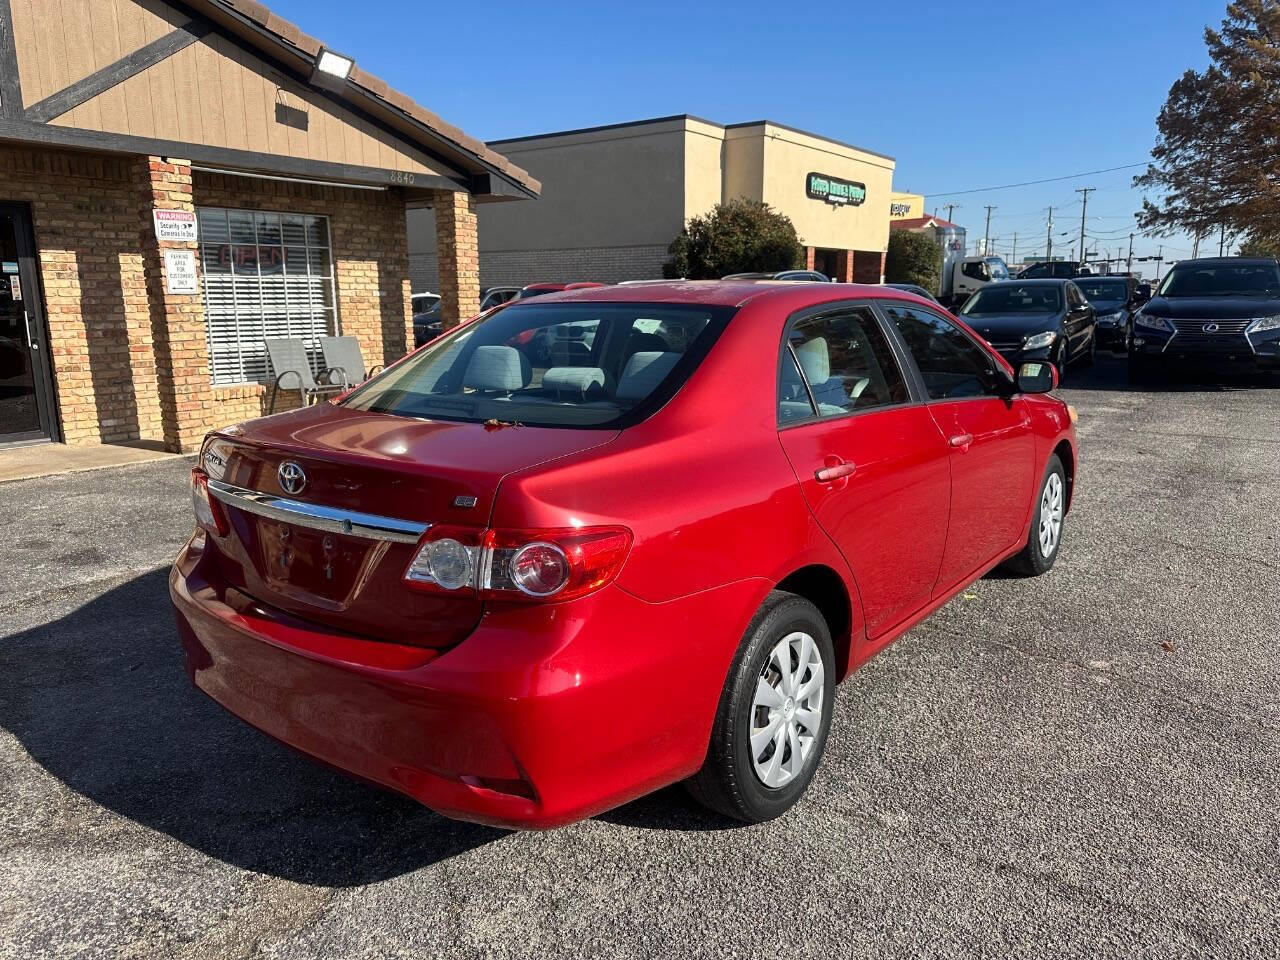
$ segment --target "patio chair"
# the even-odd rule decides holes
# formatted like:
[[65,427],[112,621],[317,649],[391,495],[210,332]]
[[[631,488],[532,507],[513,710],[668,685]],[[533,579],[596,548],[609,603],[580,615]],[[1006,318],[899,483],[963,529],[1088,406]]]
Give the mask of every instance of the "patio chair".
[[364,381],[383,368],[381,364],[366,370],[358,338],[351,336],[319,337],[330,383],[334,382],[333,375],[337,374],[342,385],[346,388]]
[[274,379],[268,397],[268,413],[274,413],[279,389],[299,390],[304,405],[308,405],[323,396],[343,392],[346,388],[342,383],[318,382],[313,374],[303,339],[267,339],[266,345]]

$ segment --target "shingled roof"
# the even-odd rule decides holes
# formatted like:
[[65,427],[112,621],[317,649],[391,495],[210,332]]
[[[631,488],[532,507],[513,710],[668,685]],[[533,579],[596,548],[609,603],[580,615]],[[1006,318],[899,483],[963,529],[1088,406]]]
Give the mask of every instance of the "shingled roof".
[[[476,138],[471,137],[399,91],[392,89],[384,80],[360,68],[357,61],[343,92],[337,95],[386,121],[409,142],[431,151],[476,178],[476,193],[498,196],[537,196],[541,188],[539,181]],[[255,0],[187,0],[189,6],[273,58],[285,62],[306,76],[322,47],[336,49],[311,36]]]

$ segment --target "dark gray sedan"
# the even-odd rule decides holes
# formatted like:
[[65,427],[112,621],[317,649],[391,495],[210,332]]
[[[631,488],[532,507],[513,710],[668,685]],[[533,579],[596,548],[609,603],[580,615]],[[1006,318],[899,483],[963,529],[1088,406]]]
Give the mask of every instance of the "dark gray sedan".
[[1057,279],[1020,280],[992,283],[975,292],[962,307],[959,315],[1014,366],[1026,361],[1047,360],[1056,365],[1061,380],[1071,362],[1093,363],[1097,345],[1097,313],[1074,281]]

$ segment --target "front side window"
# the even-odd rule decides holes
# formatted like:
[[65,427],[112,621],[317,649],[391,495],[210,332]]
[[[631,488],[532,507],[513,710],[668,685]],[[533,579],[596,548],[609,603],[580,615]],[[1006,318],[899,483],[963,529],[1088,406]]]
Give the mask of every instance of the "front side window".
[[204,207],[197,209],[200,253],[212,384],[221,385],[271,381],[265,340],[279,338],[303,339],[315,374],[323,367],[319,338],[337,334],[336,301],[328,219],[322,216]]
[[779,386],[779,423],[815,416],[827,416],[833,416],[907,402],[907,386],[887,340],[869,307],[855,307],[834,313],[800,320],[791,328],[784,354]]
[[358,389],[343,402],[353,408],[410,417],[475,422],[497,421],[535,426],[592,427],[627,424],[628,415],[653,399],[673,394],[693,370],[733,314],[734,308],[644,303],[534,303],[508,307],[460,327],[390,371]]
[[962,272],[968,278],[985,281],[989,280],[989,272],[986,264],[981,261],[972,261],[963,263]]
[[939,400],[991,396],[999,394],[1001,381],[993,358],[950,321],[927,311],[885,304],[886,312],[897,327],[916,362],[931,400]]

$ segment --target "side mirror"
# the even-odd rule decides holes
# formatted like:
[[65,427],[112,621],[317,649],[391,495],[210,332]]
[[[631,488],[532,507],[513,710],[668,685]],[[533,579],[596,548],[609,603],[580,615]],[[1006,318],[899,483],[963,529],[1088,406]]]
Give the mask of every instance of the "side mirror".
[[1043,362],[1027,362],[1020,364],[1017,373],[1017,383],[1019,391],[1029,394],[1039,394],[1048,393],[1057,388],[1058,384],[1058,377],[1056,368],[1052,363]]

